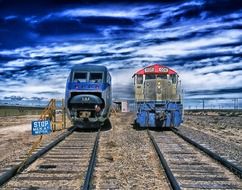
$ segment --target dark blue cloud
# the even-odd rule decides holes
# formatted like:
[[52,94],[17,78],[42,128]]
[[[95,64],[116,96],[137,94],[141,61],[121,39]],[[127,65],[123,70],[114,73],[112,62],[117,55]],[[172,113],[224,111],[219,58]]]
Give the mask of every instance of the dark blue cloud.
[[81,24],[79,20],[75,19],[68,19],[70,20],[64,19],[61,19],[57,20],[48,20],[41,22],[35,27],[35,31],[38,33],[42,35],[68,35],[82,33],[94,33],[94,34],[98,33],[98,32],[95,27],[83,26],[85,25]]
[[211,90],[195,91],[188,91],[189,93],[189,95],[202,95],[200,94],[209,95],[213,95],[222,94],[220,95],[226,94],[241,93],[242,91],[242,87],[238,87],[240,88],[231,88],[225,89]]
[[10,17],[0,18],[0,48],[14,48],[20,46],[21,46],[24,44],[30,44],[34,42],[34,34],[31,33],[32,29],[30,25],[23,19],[16,16],[17,17],[13,16],[15,17]]
[[85,25],[93,25],[97,27],[102,26],[128,26],[133,27],[135,26],[135,22],[132,19],[119,17],[103,16],[92,16],[90,17],[79,17],[75,18],[80,20],[78,21]]
[[214,0],[205,1],[205,2],[203,10],[211,14],[211,16],[218,16],[226,14],[233,12],[240,11],[242,6],[242,2],[239,0],[233,0],[233,2],[232,2],[228,0],[220,0],[219,2],[215,0]]
[[15,60],[21,57],[17,56],[11,55],[0,55],[0,63],[6,63],[6,62]]

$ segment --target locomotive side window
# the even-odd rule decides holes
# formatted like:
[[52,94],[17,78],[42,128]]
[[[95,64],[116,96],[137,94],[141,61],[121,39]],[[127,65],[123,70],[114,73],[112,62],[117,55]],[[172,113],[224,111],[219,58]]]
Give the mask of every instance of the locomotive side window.
[[174,74],[170,75],[173,85],[174,84],[176,84],[177,80],[177,76]]
[[148,80],[152,79],[156,79],[156,78],[155,74],[149,74],[145,76],[145,79]]
[[111,84],[111,77],[109,73],[107,75],[107,83]]
[[90,73],[90,76],[89,81],[93,83],[101,83],[102,81],[103,76],[102,78],[103,74],[101,73]]
[[137,84],[143,84],[143,75],[137,75]]
[[74,73],[74,81],[77,82],[87,82],[87,73]]

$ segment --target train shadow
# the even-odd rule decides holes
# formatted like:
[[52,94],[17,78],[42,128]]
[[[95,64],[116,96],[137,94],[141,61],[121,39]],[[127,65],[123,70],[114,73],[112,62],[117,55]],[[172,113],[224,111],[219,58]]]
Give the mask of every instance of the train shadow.
[[147,129],[148,128],[141,127],[139,126],[135,123],[131,123],[133,129],[137,131],[142,131]]
[[164,131],[171,131],[171,128],[166,127],[165,129],[165,127],[161,128],[157,128],[159,127],[155,128],[147,128],[151,131],[161,132]]
[[103,123],[105,124],[101,127],[101,131],[107,131],[112,129],[112,125],[110,121],[110,119],[108,119]]
[[75,130],[75,131],[80,132],[96,132],[100,129],[102,131],[107,131],[111,129],[112,127],[112,125],[109,119],[107,119],[104,123],[103,125],[99,124],[87,123],[84,125],[85,124],[74,125],[73,127],[77,128]]
[[147,130],[159,132],[166,131],[170,131],[173,129],[165,127],[160,128],[162,127],[141,127],[136,124],[137,123],[133,123],[131,124],[133,129],[137,131],[142,131]]
[[75,132],[96,132],[100,129],[96,128],[80,128],[78,126],[75,130]]

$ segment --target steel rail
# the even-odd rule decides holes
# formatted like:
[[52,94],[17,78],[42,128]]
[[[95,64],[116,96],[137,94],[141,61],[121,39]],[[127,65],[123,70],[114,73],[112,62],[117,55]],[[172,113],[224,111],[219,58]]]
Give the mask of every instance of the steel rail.
[[20,169],[20,172],[27,168],[27,167],[44,154],[50,150],[55,146],[62,141],[73,132],[76,128],[77,127],[72,127],[67,131],[65,132],[56,139],[40,150],[36,153],[32,155],[28,158],[27,159],[23,165],[19,164],[19,165],[14,166],[5,172],[0,176],[0,187],[6,183],[17,174]]
[[175,134],[179,136],[187,142],[198,148],[200,150],[204,152],[215,160],[219,162],[240,178],[242,179],[242,168],[237,166],[229,161],[223,158],[217,154],[208,149],[194,141],[182,134],[176,129],[172,129],[172,130]]
[[150,138],[153,145],[155,149],[161,163],[163,167],[168,178],[173,190],[179,190],[181,189],[179,184],[174,176],[165,159],[161,151],[160,150],[160,149],[155,141],[154,137],[151,134],[147,128],[147,132],[149,137]]
[[91,185],[93,174],[94,169],[96,162],[96,158],[99,142],[100,133],[101,129],[99,129],[95,140],[91,156],[89,163],[87,172],[85,178],[84,184],[82,189],[84,190],[88,190],[91,189],[92,183]]

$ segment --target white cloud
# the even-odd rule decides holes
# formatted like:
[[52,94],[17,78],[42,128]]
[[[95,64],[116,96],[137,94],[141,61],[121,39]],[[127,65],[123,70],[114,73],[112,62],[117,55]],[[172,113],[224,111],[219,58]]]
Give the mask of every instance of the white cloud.
[[[200,74],[207,73],[219,72],[223,72],[225,70],[232,70],[242,66],[242,62],[238,62],[240,63],[232,63],[220,64],[212,66],[208,66],[198,69],[195,70],[195,72]],[[231,73],[232,75],[232,72],[228,72]]]
[[[229,31],[224,31],[217,35],[208,37],[206,38],[197,38],[184,41],[178,41],[172,42],[174,41],[168,42],[170,41],[161,44],[157,44],[151,45],[144,47],[139,48],[136,53],[138,55],[144,55],[157,56],[164,57],[170,55],[185,55],[193,53],[199,53],[208,52],[212,53],[210,48],[202,50],[198,48],[203,48],[203,47],[215,45],[218,46],[225,43],[229,43],[236,42],[240,41],[241,35],[242,37],[241,31],[237,30],[231,30]],[[222,52],[226,51],[226,48],[219,49],[215,48],[217,49],[213,49],[217,52]],[[166,34],[162,34],[162,38],[167,38]],[[154,38],[153,34],[149,34]],[[160,35],[156,37],[161,37]]]
[[29,63],[33,62],[35,60],[27,59],[29,60],[19,59],[15,59],[17,60],[10,61],[5,64],[5,67],[22,67]]
[[89,16],[98,16],[115,17],[132,18],[136,18],[145,13],[152,11],[156,6],[148,5],[139,5],[137,4],[136,6],[122,5],[116,6],[105,4],[107,5],[103,5],[88,7],[81,8],[69,9],[62,12],[55,13],[54,15],[63,16],[73,17],[77,17],[84,16],[82,17]]
[[207,90],[228,89],[241,87],[242,79],[242,71],[233,71],[227,72],[213,73],[205,74],[205,75],[200,73],[195,70],[194,71],[188,70],[190,71],[180,71],[179,73],[184,87],[186,91],[192,91]]

